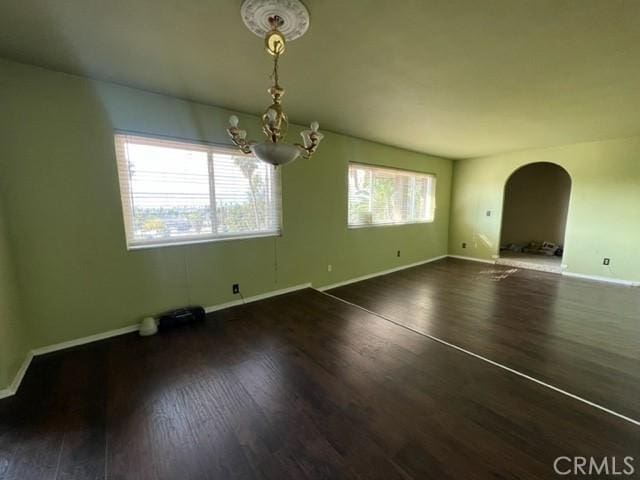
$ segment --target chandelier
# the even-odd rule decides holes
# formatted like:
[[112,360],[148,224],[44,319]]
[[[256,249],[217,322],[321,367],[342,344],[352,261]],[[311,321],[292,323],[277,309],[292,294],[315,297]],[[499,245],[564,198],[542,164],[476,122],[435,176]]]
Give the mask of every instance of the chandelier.
[[265,48],[273,58],[272,86],[267,90],[273,100],[262,116],[262,130],[267,139],[262,142],[247,140],[247,131],[239,128],[239,118],[233,114],[230,118],[230,125],[227,131],[233,142],[243,154],[254,154],[258,159],[275,166],[287,164],[301,157],[307,159],[313,155],[324,135],[319,132],[319,125],[317,121],[312,122],[309,129],[301,132],[302,144],[291,144],[283,143],[288,129],[288,118],[282,107],[282,98],[286,92],[279,82],[278,63],[286,47],[285,33],[292,40],[304,34],[309,24],[308,10],[297,0],[245,0],[242,6],[241,13],[246,26],[255,33],[265,38]]

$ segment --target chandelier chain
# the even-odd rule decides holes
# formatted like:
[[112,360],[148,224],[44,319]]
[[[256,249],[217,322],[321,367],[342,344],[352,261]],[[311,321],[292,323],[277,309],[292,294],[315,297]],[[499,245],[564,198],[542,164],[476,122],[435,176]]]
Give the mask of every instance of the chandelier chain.
[[274,54],[274,64],[273,71],[270,77],[270,78],[274,80],[275,84],[275,86],[279,86],[279,74],[278,70],[279,62],[278,62],[280,54],[276,54],[275,56]]

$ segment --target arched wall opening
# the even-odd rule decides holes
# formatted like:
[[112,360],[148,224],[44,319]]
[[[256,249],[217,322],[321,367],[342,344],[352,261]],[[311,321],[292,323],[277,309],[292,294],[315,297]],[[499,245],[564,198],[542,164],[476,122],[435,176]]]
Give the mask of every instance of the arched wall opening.
[[561,259],[564,249],[564,242],[571,189],[571,178],[568,172],[557,164],[546,162],[537,162],[521,167],[511,174],[505,185],[500,243],[500,263],[561,273]]

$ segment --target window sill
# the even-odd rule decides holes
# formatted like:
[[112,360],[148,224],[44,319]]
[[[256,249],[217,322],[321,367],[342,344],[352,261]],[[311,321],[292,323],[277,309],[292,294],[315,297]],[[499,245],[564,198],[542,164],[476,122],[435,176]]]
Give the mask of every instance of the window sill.
[[156,248],[183,246],[211,243],[215,243],[227,241],[247,240],[265,238],[278,237],[282,236],[281,232],[269,232],[262,234],[243,235],[225,236],[210,238],[188,239],[172,241],[166,241],[132,244],[127,245],[127,250],[132,251]]
[[356,230],[369,228],[388,227],[398,227],[412,225],[423,225],[434,224],[434,219],[429,221],[422,221],[399,223],[370,224],[356,225],[348,225],[348,230]]

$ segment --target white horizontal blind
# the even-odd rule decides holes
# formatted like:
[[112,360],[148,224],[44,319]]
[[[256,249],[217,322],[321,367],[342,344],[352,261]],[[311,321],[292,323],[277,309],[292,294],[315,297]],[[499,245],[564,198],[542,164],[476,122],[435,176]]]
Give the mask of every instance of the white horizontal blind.
[[206,241],[220,239],[275,235],[280,233],[281,218],[280,179],[278,170],[252,156],[245,156],[230,148],[190,142],[118,133],[115,140],[124,219],[128,248],[134,248]]
[[435,212],[435,189],[436,179],[434,175],[402,170],[350,163],[348,179],[348,223],[350,227],[359,227],[373,225],[390,225],[433,222]]

